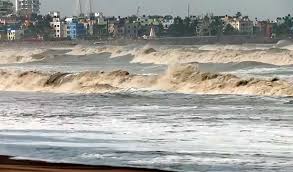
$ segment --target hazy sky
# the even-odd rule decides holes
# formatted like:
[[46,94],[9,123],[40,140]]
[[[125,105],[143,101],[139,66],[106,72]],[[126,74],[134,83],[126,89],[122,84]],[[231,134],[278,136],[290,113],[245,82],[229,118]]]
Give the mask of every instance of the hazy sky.
[[[238,11],[242,11],[243,15],[248,15],[252,17],[258,16],[263,19],[268,17],[272,19],[278,16],[283,16],[289,13],[293,13],[293,0],[94,0],[94,10],[98,12],[103,12],[107,16],[113,15],[117,16],[119,15],[124,16],[134,14],[136,14],[137,5],[141,7],[141,14],[163,14],[161,15],[169,14],[183,16],[187,15],[187,4],[190,3],[190,8],[191,14],[197,15],[209,12],[212,12],[216,15],[234,14]],[[76,0],[41,0],[42,4],[42,13],[46,13],[49,11],[55,10],[62,11],[62,16],[69,15],[76,13]],[[85,2],[88,0],[82,0]]]

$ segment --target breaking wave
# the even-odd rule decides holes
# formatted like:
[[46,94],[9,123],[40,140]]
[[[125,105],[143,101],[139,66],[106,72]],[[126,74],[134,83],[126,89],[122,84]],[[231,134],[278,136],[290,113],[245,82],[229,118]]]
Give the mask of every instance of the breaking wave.
[[106,53],[110,53],[112,58],[116,57],[120,57],[122,56],[135,54],[135,53],[137,50],[137,48],[133,47],[132,48],[121,46],[99,46],[95,47],[91,46],[84,47],[84,46],[83,46],[80,45],[76,46],[69,52],[65,54],[69,55],[80,56],[84,56],[88,55]]
[[110,53],[112,58],[121,56],[130,55],[134,57],[131,63],[144,63],[161,64],[194,63],[194,62],[201,63],[236,63],[248,61],[257,62],[275,65],[293,65],[293,51],[286,49],[281,48],[277,48],[274,46],[259,48],[249,48],[249,46],[245,46],[227,45],[222,47],[217,45],[210,45],[199,47],[189,47],[153,46],[149,45],[143,46],[136,45],[138,46],[103,46],[95,47],[91,46],[89,47],[77,46],[70,52],[66,54],[71,55],[77,55],[82,56],[86,55],[106,53]]
[[163,64],[186,63],[198,62],[199,63],[236,63],[248,61],[257,62],[275,65],[293,65],[293,51],[277,49],[261,50],[246,51],[234,50],[222,50],[208,51],[204,51],[197,49],[193,49],[181,48],[179,49],[168,49],[157,51],[153,49],[150,53],[146,53],[145,54],[146,50],[141,51],[136,54],[132,62],[135,63],[146,63]]
[[11,49],[1,48],[0,51],[0,64],[4,64],[19,63],[24,63],[41,60],[45,58],[45,49],[29,48]]
[[117,92],[126,91],[131,89],[146,90],[156,90],[182,93],[215,94],[243,94],[254,95],[277,96],[293,96],[293,85],[292,85],[286,81],[279,80],[278,78],[273,78],[269,80],[251,78],[243,79],[233,75],[227,74],[204,73],[199,71],[197,65],[192,65],[175,65],[170,67],[164,74],[158,75],[140,75],[130,74],[129,72],[120,70],[111,72],[104,72],[100,71],[94,72],[68,73],[49,73],[34,71],[23,71],[1,70],[0,73],[0,90],[5,91],[32,91],[82,93],[94,93]]

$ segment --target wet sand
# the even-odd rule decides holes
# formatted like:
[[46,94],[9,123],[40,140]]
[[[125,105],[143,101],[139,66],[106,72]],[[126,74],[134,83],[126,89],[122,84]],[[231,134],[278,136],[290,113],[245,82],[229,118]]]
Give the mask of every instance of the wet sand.
[[14,160],[10,158],[12,157],[6,156],[0,156],[0,172],[162,172],[164,171],[156,170],[145,169],[133,168],[122,168],[118,167],[98,166],[79,165],[75,164],[55,163],[51,163],[39,161],[21,160]]

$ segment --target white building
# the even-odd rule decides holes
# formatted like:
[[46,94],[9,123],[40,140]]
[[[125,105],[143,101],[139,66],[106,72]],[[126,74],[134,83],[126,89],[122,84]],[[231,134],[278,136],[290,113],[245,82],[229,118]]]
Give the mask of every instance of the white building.
[[241,33],[253,33],[253,28],[254,24],[253,21],[252,21],[247,17],[242,17],[238,18],[236,17],[226,16],[224,19],[225,24],[229,24],[234,28]]
[[36,14],[40,13],[40,0],[16,0],[15,3],[16,12],[21,15],[31,15],[32,13]]
[[54,37],[57,38],[63,38],[64,36],[64,24],[60,19],[60,12],[49,12],[49,14],[52,18],[52,22],[50,22],[50,25],[51,27],[54,31]]
[[24,30],[7,29],[7,40],[11,41],[16,40],[18,40],[22,39],[22,38],[24,34]]
[[104,17],[103,13],[95,13],[94,16],[96,19],[98,25],[103,25],[107,24],[107,21],[105,21],[105,17]]

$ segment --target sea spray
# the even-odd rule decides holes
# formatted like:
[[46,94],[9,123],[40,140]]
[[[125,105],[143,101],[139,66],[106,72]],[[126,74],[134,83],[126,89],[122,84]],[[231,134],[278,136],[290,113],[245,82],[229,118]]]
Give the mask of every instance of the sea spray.
[[130,74],[129,72],[120,70],[109,72],[98,71],[94,72],[64,73],[58,72],[54,73],[35,71],[0,70],[0,91],[32,91],[55,92],[82,93],[93,93],[116,92],[132,89],[145,90],[157,90],[184,93],[222,94],[241,94],[254,95],[277,96],[293,96],[293,85],[285,81],[278,79],[268,79],[270,80],[251,78],[240,78],[234,75],[228,74],[206,73],[200,71],[196,65],[189,64],[187,65],[176,65],[171,65],[164,74],[156,75],[144,75]]

